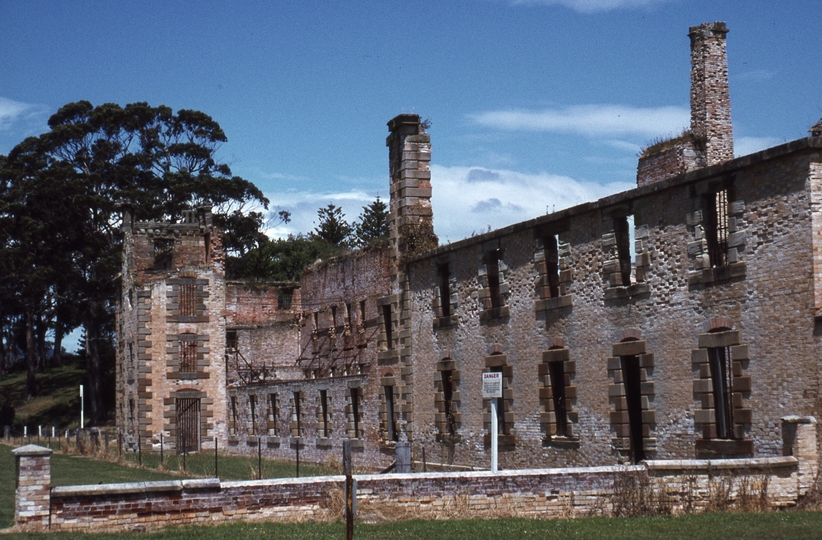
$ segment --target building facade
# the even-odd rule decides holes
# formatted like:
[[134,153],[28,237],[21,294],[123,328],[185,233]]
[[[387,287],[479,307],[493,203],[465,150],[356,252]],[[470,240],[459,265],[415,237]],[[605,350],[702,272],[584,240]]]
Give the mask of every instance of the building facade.
[[500,372],[504,391],[497,405],[501,468],[518,468],[612,464],[653,459],[756,457],[782,455],[781,417],[793,415],[819,416],[819,381],[822,347],[822,137],[818,128],[812,136],[734,160],[723,22],[691,27],[692,128],[679,137],[648,149],[639,160],[638,188],[439,247],[431,212],[430,139],[417,115],[400,115],[389,122],[390,240],[384,245],[313,265],[298,284],[251,285],[225,282],[219,240],[206,210],[195,211],[180,224],[128,223],[119,319],[118,425],[144,445],[162,433],[180,448],[201,449],[214,441],[239,453],[256,453],[262,443],[268,455],[293,460],[298,448],[309,461],[336,462],[344,439],[353,440],[359,466],[378,469],[391,464],[396,440],[411,440],[413,459],[450,466],[487,468],[490,464],[491,404],[481,393],[481,373]]

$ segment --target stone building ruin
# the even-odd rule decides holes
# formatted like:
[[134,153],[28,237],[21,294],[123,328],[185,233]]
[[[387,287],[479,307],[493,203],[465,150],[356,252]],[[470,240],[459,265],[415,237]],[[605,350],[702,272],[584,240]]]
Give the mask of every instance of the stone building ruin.
[[502,372],[504,393],[498,405],[501,469],[601,465],[656,459],[768,457],[782,455],[782,416],[819,416],[820,364],[822,353],[822,130],[816,124],[809,137],[735,159],[733,153],[724,22],[691,27],[691,128],[681,136],[650,147],[638,161],[637,188],[439,247],[432,225],[431,141],[417,115],[403,114],[389,121],[390,239],[386,245],[356,251],[309,267],[299,283],[242,283],[225,280],[220,238],[208,209],[193,209],[180,224],[135,222],[126,209],[122,290],[118,307],[117,422],[131,448],[155,444],[160,434],[179,451],[220,447],[236,453],[256,454],[261,444],[267,456],[293,460],[297,447],[306,461],[338,461],[343,440],[351,440],[360,466],[379,470],[392,463],[396,441],[407,436],[415,459],[454,466],[488,468],[490,456],[491,401],[481,398],[481,373]]

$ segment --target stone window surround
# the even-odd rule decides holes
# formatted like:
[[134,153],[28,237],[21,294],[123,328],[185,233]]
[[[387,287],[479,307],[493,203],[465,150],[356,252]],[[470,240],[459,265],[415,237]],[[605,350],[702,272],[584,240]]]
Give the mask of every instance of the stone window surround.
[[272,392],[267,395],[267,432],[269,439],[272,437],[278,437],[280,432],[279,427],[279,415],[280,411],[279,396],[278,392]]
[[[571,257],[571,245],[566,239],[568,228],[567,224],[563,226],[556,226],[537,229],[535,233],[536,246],[534,256],[534,266],[539,277],[536,284],[537,299],[535,305],[535,312],[573,306],[573,296],[568,289],[573,281],[573,271]],[[552,298],[548,280],[548,262],[545,258],[545,238],[555,236],[557,240],[559,295]]]
[[300,444],[305,434],[305,393],[301,385],[292,385],[290,401],[291,413],[290,428],[291,444]]
[[[751,390],[751,377],[745,374],[750,358],[749,346],[741,342],[740,332],[732,330],[734,321],[726,317],[719,316],[709,320],[704,328],[705,333],[699,335],[698,348],[692,351],[692,366],[695,373],[693,392],[699,404],[694,416],[695,427],[701,432],[702,437],[696,439],[696,449],[697,457],[716,457],[729,456],[740,457],[753,455],[754,451],[753,441],[747,437],[752,421],[752,409],[747,403]],[[733,371],[733,387],[727,390],[732,393],[734,439],[717,439],[713,405],[713,392],[709,361],[708,348],[726,347],[730,348]]]
[[[435,398],[435,424],[437,429],[436,440],[447,444],[454,444],[459,442],[463,439],[459,433],[462,422],[462,418],[460,410],[461,400],[460,382],[461,378],[460,370],[457,369],[456,361],[451,358],[450,350],[446,350],[442,354],[441,360],[437,362],[436,371],[434,378],[436,391]],[[442,371],[450,371],[452,388],[451,393],[451,411],[445,411],[445,396],[442,375]],[[452,418],[453,434],[448,432],[448,416],[449,412]]]
[[[650,236],[650,227],[646,224],[640,224],[642,219],[641,213],[626,207],[620,206],[603,213],[603,224],[602,247],[604,258],[602,269],[603,278],[605,285],[604,297],[605,301],[628,298],[632,298],[650,293],[650,287],[647,281],[650,270],[651,260],[650,245],[648,240]],[[634,244],[635,258],[632,262],[632,281],[629,285],[623,283],[616,228],[616,221],[632,215],[634,216]]]
[[622,332],[620,342],[612,345],[612,356],[607,361],[607,368],[613,383],[609,384],[609,399],[614,406],[610,414],[610,424],[614,431],[612,446],[620,455],[629,455],[631,451],[627,400],[624,387],[621,356],[637,356],[639,360],[642,421],[643,450],[646,455],[657,451],[657,440],[654,433],[657,422],[656,411],[652,404],[655,394],[655,384],[652,379],[655,362],[653,353],[646,352],[646,341],[642,340],[638,329],[627,329]]
[[[171,334],[167,335],[166,340],[167,370],[166,377],[169,379],[188,380],[201,379],[209,379],[211,374],[205,370],[209,365],[209,361],[206,355],[210,354],[210,349],[205,345],[209,340],[209,336],[202,334],[196,334],[189,332],[182,332],[179,334]],[[180,372],[180,346],[181,336],[194,335],[197,342],[196,362],[197,366],[196,372]]]
[[[509,365],[507,355],[502,353],[503,349],[501,345],[493,344],[490,355],[485,357],[483,373],[491,372],[493,368],[502,368],[503,382],[503,396],[502,400],[505,432],[498,437],[498,444],[502,446],[514,447],[517,443],[516,435],[512,433],[514,426],[514,418],[513,409],[514,395],[512,382],[513,376],[513,366]],[[490,448],[491,440],[491,399],[483,399],[483,407],[486,411],[483,415],[485,432],[483,437],[484,445]]]
[[[504,238],[499,238],[482,243],[480,247],[480,258],[478,268],[478,281],[481,287],[477,294],[480,304],[480,322],[510,317],[510,308],[507,304],[509,285],[506,281],[505,276],[508,271],[508,266],[504,263],[505,251]],[[499,282],[499,307],[492,307],[491,291],[488,278],[488,269],[487,256],[494,251],[500,252],[497,266]]]
[[[318,391],[317,396],[318,402],[316,410],[317,414],[317,431],[316,446],[319,448],[331,448],[331,444],[333,432],[333,415],[332,398],[329,392],[330,389],[328,384],[320,384],[317,389]],[[323,418],[323,391],[325,394],[326,404],[325,418]],[[324,428],[327,428],[328,436],[324,433]]]
[[[746,264],[743,259],[747,240],[744,218],[745,204],[743,200],[736,198],[733,188],[733,176],[719,181],[703,181],[693,186],[690,195],[698,209],[686,215],[686,224],[693,240],[687,244],[688,256],[691,262],[691,268],[688,272],[688,282],[690,286],[705,285],[728,281],[735,278],[743,278],[746,274]],[[710,195],[724,189],[728,190],[728,233],[726,258],[727,262],[724,266],[712,267],[710,260],[708,240],[706,236],[706,200]]]
[[[574,411],[577,395],[577,386],[570,384],[575,377],[576,362],[570,359],[570,351],[562,338],[554,338],[549,341],[549,348],[542,353],[542,361],[538,366],[538,372],[542,380],[542,386],[539,393],[543,408],[540,414],[540,423],[545,435],[544,446],[550,446],[562,448],[579,448],[579,435],[576,431],[578,423],[578,413]],[[566,436],[560,437],[556,435],[556,419],[554,415],[553,393],[549,364],[562,362],[565,379],[566,423]]]
[[[432,304],[434,313],[433,328],[435,329],[455,326],[458,322],[458,317],[456,313],[459,299],[458,292],[458,284],[456,274],[454,270],[455,266],[455,259],[452,253],[446,258],[441,258],[434,261],[436,280],[433,292],[434,296]],[[446,316],[443,315],[442,299],[439,270],[442,265],[448,265],[449,271],[449,307],[450,315]]]
[[[209,296],[208,288],[209,284],[209,280],[183,276],[166,281],[169,288],[166,294],[167,302],[167,312],[166,321],[169,323],[208,323],[210,319],[206,307],[206,303]],[[195,316],[182,316],[180,310],[181,286],[194,286],[194,296],[196,299],[195,312]]]

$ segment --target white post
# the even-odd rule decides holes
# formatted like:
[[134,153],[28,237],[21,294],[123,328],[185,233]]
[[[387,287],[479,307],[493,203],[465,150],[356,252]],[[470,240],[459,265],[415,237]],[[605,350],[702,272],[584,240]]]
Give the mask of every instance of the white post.
[[498,429],[497,406],[497,402],[499,398],[492,398],[491,401],[491,472],[497,472],[498,468]]
[[51,436],[53,438],[55,438],[55,426],[52,426],[52,430],[50,431],[52,431]]
[[80,429],[84,429],[84,389],[83,385],[80,385],[80,396],[81,406]]
[[24,426],[24,437],[27,437],[27,426],[28,425]]
[[42,425],[38,425],[38,438],[41,438],[42,436]]

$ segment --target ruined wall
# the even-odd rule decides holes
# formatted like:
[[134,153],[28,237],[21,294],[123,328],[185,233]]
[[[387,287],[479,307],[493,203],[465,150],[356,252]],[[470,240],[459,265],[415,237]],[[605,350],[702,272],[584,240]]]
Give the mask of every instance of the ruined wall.
[[296,364],[296,360],[299,356],[301,295],[297,283],[234,282],[228,282],[226,301],[226,340],[227,380],[229,387],[276,379],[293,379],[301,376],[302,372]]
[[[610,464],[625,460],[778,455],[780,451],[779,417],[785,413],[815,414],[817,401],[819,341],[815,319],[809,176],[821,158],[813,138],[754,155],[449,245],[414,258],[407,266],[415,380],[413,397],[414,459],[419,460],[424,446],[429,461],[485,467],[489,464],[490,401],[481,398],[480,373],[501,370],[505,381],[500,458],[501,468]],[[708,358],[710,348],[727,350],[729,375],[730,438],[718,434]],[[712,263],[710,209],[722,192],[725,222],[723,260]],[[561,361],[568,421],[563,435],[557,432],[550,364]],[[619,262],[620,222],[633,218],[635,253],[625,283]],[[636,358],[638,433],[631,433],[630,395],[621,358]],[[451,317],[444,326],[437,310],[442,283],[437,271],[446,263],[450,268]],[[545,243],[555,237],[556,296],[552,296],[547,281]],[[450,381],[450,398],[445,397],[444,376]]]

